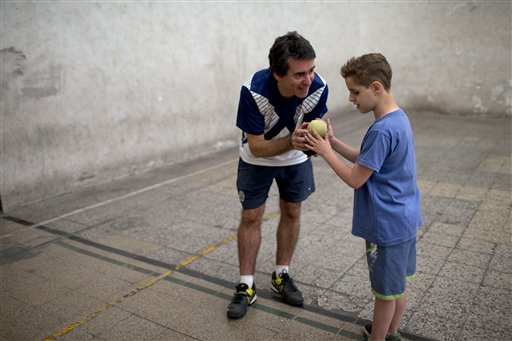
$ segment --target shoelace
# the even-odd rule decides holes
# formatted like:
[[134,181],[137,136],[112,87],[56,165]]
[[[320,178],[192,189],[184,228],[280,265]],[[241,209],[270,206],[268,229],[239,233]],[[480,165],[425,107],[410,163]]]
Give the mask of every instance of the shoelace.
[[279,276],[282,278],[283,282],[283,286],[287,286],[289,290],[296,291],[298,291],[298,289],[294,283],[292,278],[289,277],[288,273],[283,273]]
[[243,299],[247,297],[247,293],[239,292],[238,292],[233,296],[232,303],[236,303],[238,304],[243,302]]
[[237,291],[234,296],[232,300],[233,303],[242,303],[244,297],[248,297],[248,295],[246,291],[248,288],[248,286],[244,285],[243,286],[239,286],[237,287]]

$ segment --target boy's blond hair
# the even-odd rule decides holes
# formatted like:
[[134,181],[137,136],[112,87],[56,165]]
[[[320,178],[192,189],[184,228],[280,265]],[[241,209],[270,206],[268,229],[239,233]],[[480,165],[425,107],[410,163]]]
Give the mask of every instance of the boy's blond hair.
[[373,81],[379,81],[384,87],[386,91],[390,90],[391,86],[392,70],[390,65],[384,56],[379,53],[371,53],[362,55],[357,58],[353,57],[342,66],[340,72],[343,78],[352,77],[359,84],[368,88]]

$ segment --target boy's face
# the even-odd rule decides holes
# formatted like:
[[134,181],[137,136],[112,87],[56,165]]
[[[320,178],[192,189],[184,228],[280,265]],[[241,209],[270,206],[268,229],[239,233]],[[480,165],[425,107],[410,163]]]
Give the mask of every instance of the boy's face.
[[288,98],[295,96],[302,99],[308,95],[310,85],[311,85],[314,79],[315,60],[303,60],[291,59],[287,62],[289,66],[287,74],[281,77],[274,73],[274,76],[278,83],[278,87],[279,91],[283,97]]
[[370,111],[374,110],[377,104],[377,97],[374,92],[372,86],[366,87],[357,83],[353,77],[348,77],[344,80],[349,91],[349,101],[354,104],[361,113],[367,113]]

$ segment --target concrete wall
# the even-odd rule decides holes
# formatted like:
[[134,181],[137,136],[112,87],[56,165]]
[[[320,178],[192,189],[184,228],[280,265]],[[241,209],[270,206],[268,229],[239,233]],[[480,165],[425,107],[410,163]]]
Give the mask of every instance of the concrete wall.
[[268,50],[276,36],[295,29],[310,40],[317,52],[316,68],[330,84],[331,94],[329,101],[330,116],[352,111],[338,68],[350,57],[372,51],[384,52],[395,72],[393,90],[399,102],[408,110],[432,109],[451,114],[497,116],[511,116],[511,3],[487,2],[423,2],[250,3],[80,2],[1,2],[1,178],[0,197],[4,211],[81,187],[99,183],[236,144],[240,135],[234,124],[240,86],[251,72],[267,66]]

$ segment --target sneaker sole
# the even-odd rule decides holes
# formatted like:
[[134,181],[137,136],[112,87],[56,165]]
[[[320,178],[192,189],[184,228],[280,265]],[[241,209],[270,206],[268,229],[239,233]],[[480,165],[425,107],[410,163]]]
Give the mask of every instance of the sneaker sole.
[[[240,318],[244,316],[246,316],[245,315],[247,311],[246,311],[242,313],[230,313],[228,310],[227,315],[230,318]],[[251,306],[254,302],[255,304],[256,298],[257,300],[257,295],[255,294],[251,301],[248,304],[248,306]]]
[[286,303],[292,306],[297,306],[295,307],[303,306],[303,301],[299,302],[301,303],[295,302],[290,302],[285,299],[283,294],[280,293],[278,289],[276,289],[272,284],[271,288],[275,294],[276,294]]

